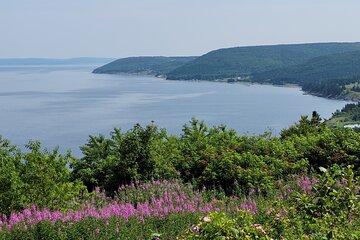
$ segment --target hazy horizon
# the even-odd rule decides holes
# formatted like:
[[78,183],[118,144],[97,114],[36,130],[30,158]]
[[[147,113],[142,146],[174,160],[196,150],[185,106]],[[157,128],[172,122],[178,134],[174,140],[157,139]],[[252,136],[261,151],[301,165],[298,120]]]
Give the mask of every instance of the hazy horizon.
[[[59,57],[40,57],[27,56],[23,57],[8,57],[10,58],[4,57],[0,57],[0,59],[39,59],[60,60],[69,60],[74,59],[89,58],[110,59],[115,59],[118,57],[108,56],[79,56]],[[280,45],[285,45],[302,44],[323,43],[358,43],[358,41],[349,41],[347,42],[309,42],[289,43],[269,44],[250,45],[238,46],[231,46],[225,48],[244,47],[259,46]],[[181,56],[188,57],[193,57],[196,55],[135,55],[131,56],[124,56],[119,58],[136,57],[183,57]],[[225,49],[223,48],[216,48],[209,51],[210,52],[211,51],[221,49]],[[209,52],[204,52],[203,54],[197,55],[195,56],[200,56],[205,54]]]
[[327,42],[360,42],[360,32],[356,31],[360,24],[360,16],[356,13],[360,7],[360,1],[352,0],[339,1],[335,0],[306,0],[291,2],[284,0],[275,0],[271,1],[261,0],[229,0],[221,2],[213,0],[184,1],[164,0],[154,0],[150,1],[138,0],[81,0],[73,1],[69,0],[57,1],[35,0],[1,0],[0,5],[0,30],[3,34],[0,44],[0,58],[56,58],[60,59],[78,57],[110,57],[117,58],[135,56],[197,56],[219,48],[247,46]]

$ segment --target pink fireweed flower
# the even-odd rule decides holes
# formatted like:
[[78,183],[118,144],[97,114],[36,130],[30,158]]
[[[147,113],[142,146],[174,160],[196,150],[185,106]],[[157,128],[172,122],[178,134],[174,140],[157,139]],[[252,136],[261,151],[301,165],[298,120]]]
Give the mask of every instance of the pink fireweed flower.
[[313,178],[312,179],[312,183],[315,184],[319,182],[315,177]]
[[55,211],[51,213],[51,215],[50,219],[52,223],[54,223],[60,220],[63,216],[63,214],[59,211]]
[[27,208],[25,208],[23,212],[24,216],[28,218],[32,216],[31,210]]
[[252,188],[249,192],[249,196],[252,196],[255,192],[254,188],[253,190]]
[[307,176],[300,176],[296,181],[296,186],[300,189],[302,193],[306,194],[310,192],[311,192],[312,188],[312,184],[315,184],[319,181],[315,178],[311,179]]
[[[238,206],[234,203],[228,206],[222,202],[214,199],[210,202],[205,201],[202,197],[200,192],[193,191],[190,185],[185,188],[177,183],[163,182],[157,182],[158,186],[155,189],[153,184],[142,185],[150,189],[147,193],[138,193],[127,192],[119,193],[118,198],[108,199],[100,198],[100,205],[97,199],[93,199],[81,205],[80,209],[76,210],[70,210],[66,212],[54,211],[50,211],[47,209],[40,210],[35,206],[25,210],[20,213],[13,213],[10,221],[4,216],[1,218],[2,226],[8,226],[10,222],[11,226],[20,223],[31,225],[36,224],[41,221],[49,221],[53,224],[60,222],[70,224],[89,218],[102,219],[106,224],[113,217],[120,218],[126,222],[133,217],[142,220],[147,217],[163,218],[172,213],[202,212],[206,214],[213,211],[239,210]],[[256,212],[256,202],[248,199],[244,201],[244,203],[249,212]],[[126,192],[131,185],[124,186]],[[140,195],[138,202],[132,202]],[[136,184],[134,191],[140,190]],[[100,190],[96,190],[102,194]],[[238,200],[236,196],[234,199]]]
[[76,212],[74,218],[75,222],[76,220],[77,222],[82,220],[82,214],[80,212]]
[[257,203],[253,200],[249,199],[245,199],[245,200],[240,206],[241,209],[245,211],[248,211],[252,213],[256,213],[257,211]]
[[2,214],[2,218],[0,219],[4,222],[7,222],[7,216],[4,214]]
[[236,205],[234,209],[235,212],[238,212],[239,210],[238,206]]

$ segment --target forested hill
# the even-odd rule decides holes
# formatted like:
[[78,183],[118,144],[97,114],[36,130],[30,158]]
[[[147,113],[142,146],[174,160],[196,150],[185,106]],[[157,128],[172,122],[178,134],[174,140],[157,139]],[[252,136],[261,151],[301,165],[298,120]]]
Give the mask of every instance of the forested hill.
[[303,64],[267,71],[260,73],[256,73],[252,76],[254,81],[259,82],[268,82],[274,84],[284,84],[291,83],[300,85],[307,92],[328,97],[341,97],[356,100],[360,99],[360,51],[355,51],[351,52],[347,52],[318,57],[310,60]]
[[180,67],[175,69],[167,74],[167,79],[174,80],[189,80],[193,79],[206,80],[224,79],[238,77],[247,77],[252,74],[305,63],[313,58],[338,53],[360,50],[360,43],[313,43],[311,44],[301,44],[283,45],[261,46],[241,47],[221,49],[210,52]]
[[197,57],[130,57],[128,58],[124,58],[116,60],[110,63],[98,68],[93,71],[93,73],[104,73],[108,74],[127,73],[139,73],[155,75],[163,75],[195,59]]
[[348,52],[328,55],[315,58],[310,60],[305,63],[293,66],[282,68],[277,69],[260,73],[255,73],[252,77],[257,81],[269,81],[269,82],[282,84],[283,83],[301,83],[309,81],[313,81],[332,78],[349,78],[357,76],[360,76],[360,51],[355,51],[353,52]]
[[350,100],[360,100],[360,42],[356,43],[320,43],[277,45],[242,47],[231,48],[215,50],[199,57],[134,57],[119,59],[94,70],[93,73],[106,73],[110,74],[123,73],[137,73],[163,76],[170,80],[220,80],[232,82],[237,81],[247,81],[276,84],[297,84],[305,91],[312,94],[332,98],[338,98]]

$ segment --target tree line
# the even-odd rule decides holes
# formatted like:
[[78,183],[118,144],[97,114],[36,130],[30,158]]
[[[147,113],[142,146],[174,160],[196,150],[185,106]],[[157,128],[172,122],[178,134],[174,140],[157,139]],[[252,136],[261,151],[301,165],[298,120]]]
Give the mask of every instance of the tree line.
[[22,152],[5,139],[0,138],[0,212],[5,213],[34,204],[40,207],[59,208],[66,206],[72,199],[80,197],[87,192],[92,192],[96,187],[104,189],[109,197],[123,184],[128,184],[135,181],[144,181],[162,179],[177,179],[183,182],[192,183],[195,187],[219,190],[227,194],[235,194],[248,193],[252,188],[264,194],[278,181],[294,174],[306,173],[321,166],[325,167],[335,164],[354,166],[354,171],[359,175],[360,157],[360,134],[348,129],[329,129],[315,112],[311,118],[302,117],[298,123],[282,131],[280,136],[272,136],[270,132],[257,136],[238,135],[235,131],[222,126],[207,127],[204,122],[194,119],[184,126],[180,136],[168,135],[165,130],[151,124],[144,127],[138,124],[131,129],[124,132],[116,128],[111,132],[109,138],[103,135],[89,136],[86,144],[80,147],[84,157],[76,158],[69,153],[61,155],[56,148],[52,151],[42,148],[39,141],[31,142],[27,145],[28,151]]

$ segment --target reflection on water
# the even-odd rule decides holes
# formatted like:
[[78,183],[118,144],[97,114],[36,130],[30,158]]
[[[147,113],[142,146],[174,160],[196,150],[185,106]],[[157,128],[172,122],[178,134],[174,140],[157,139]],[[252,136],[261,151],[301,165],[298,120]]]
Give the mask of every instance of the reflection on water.
[[32,67],[18,67],[7,68],[0,67],[0,134],[9,139],[15,144],[23,145],[30,139],[38,139],[42,141],[44,146],[51,148],[57,145],[61,145],[61,150],[72,149],[75,155],[80,155],[78,146],[85,144],[88,134],[107,134],[115,127],[119,127],[124,130],[131,128],[135,123],[147,124],[153,121],[159,126],[167,129],[169,133],[180,134],[183,125],[193,117],[203,120],[210,126],[224,124],[240,133],[258,134],[270,129],[276,134],[282,129],[297,121],[301,115],[309,115],[314,110],[318,111],[322,117],[327,118],[337,109],[342,108],[346,102],[321,98],[302,94],[298,88],[286,88],[261,85],[215,83],[211,82],[177,81],[168,81],[154,77],[121,75],[97,75],[91,74],[92,67],[56,67],[52,66]]

